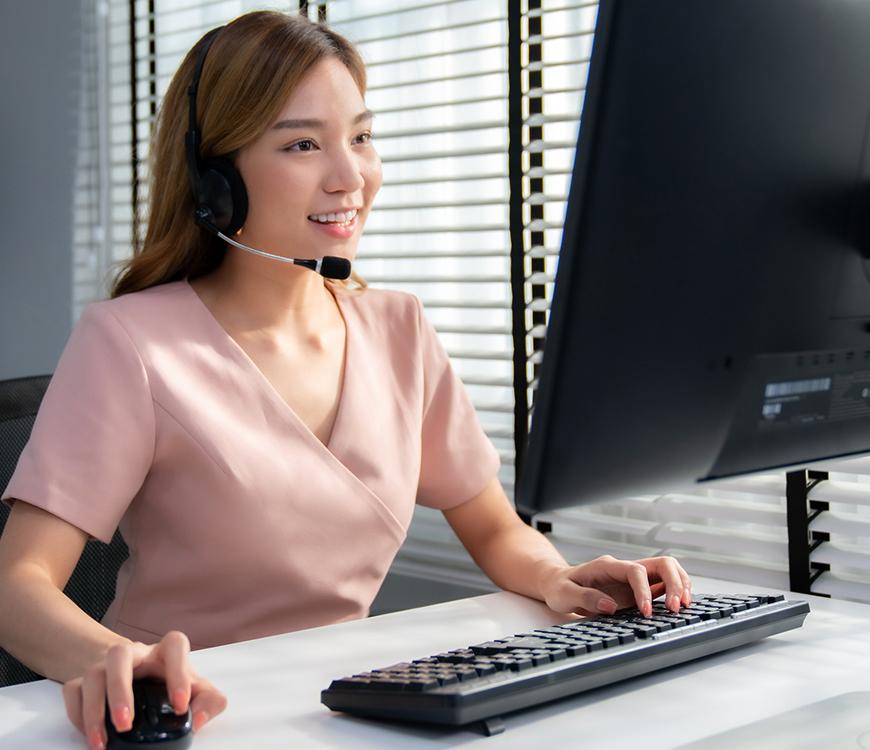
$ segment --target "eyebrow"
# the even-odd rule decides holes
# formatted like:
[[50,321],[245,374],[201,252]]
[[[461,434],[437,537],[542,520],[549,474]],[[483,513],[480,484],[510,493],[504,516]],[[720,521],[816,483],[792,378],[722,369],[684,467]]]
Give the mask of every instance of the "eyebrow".
[[[288,119],[279,121],[272,126],[272,129],[294,129],[317,128],[322,128],[326,126],[325,121],[318,119]],[[367,109],[359,114],[352,120],[352,124],[355,125],[363,121],[373,119],[374,113]]]

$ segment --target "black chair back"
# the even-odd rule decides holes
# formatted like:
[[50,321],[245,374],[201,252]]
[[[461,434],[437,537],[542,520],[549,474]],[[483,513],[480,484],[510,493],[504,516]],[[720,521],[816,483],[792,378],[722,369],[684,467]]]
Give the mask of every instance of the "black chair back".
[[[0,381],[0,495],[5,490],[17,464],[19,457],[29,438],[34,421],[51,376],[36,376]],[[117,531],[109,546],[93,539],[87,543],[80,559],[65,589],[65,593],[84,611],[96,620],[102,619],[114,596],[118,568],[128,556],[127,546]],[[0,687],[42,679],[0,647]],[[9,514],[9,506],[0,502],[0,532],[4,527]]]

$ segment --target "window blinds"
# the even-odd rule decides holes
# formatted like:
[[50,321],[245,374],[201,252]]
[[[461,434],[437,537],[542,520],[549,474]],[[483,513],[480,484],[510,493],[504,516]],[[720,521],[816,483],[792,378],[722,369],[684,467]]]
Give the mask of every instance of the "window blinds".
[[79,121],[74,183],[72,240],[73,254],[73,320],[77,319],[84,305],[99,296],[95,291],[102,269],[105,265],[108,185],[107,162],[106,88],[107,80],[104,55],[107,12],[105,6],[99,6],[92,0],[85,0],[82,5],[81,99],[79,105]]
[[[249,10],[270,7],[323,19],[358,45],[369,71],[368,105],[375,113],[375,141],[384,163],[384,183],[361,244],[356,268],[372,285],[417,293],[469,391],[484,426],[502,456],[501,481],[512,496],[514,477],[514,410],[533,403],[557,265],[563,218],[598,4],[576,0],[342,0],[272,3],[220,0],[93,0],[95,53],[89,63],[100,84],[88,90],[83,116],[96,104],[100,115],[88,126],[93,145],[85,148],[76,229],[76,307],[105,296],[111,263],[128,256],[147,213],[147,152],[151,123],[158,103],[183,54],[205,31]],[[547,514],[535,519],[570,560],[579,561],[606,553],[629,558],[666,553],[676,554],[691,572],[779,587],[788,586],[783,475],[736,480],[694,493],[644,497]],[[863,490],[870,481],[870,462],[849,462],[813,493],[838,492],[831,511],[814,522],[832,538],[814,552],[814,560],[831,565],[814,588],[836,595],[870,601],[870,565],[867,560],[870,514]],[[448,582],[491,588],[437,512],[420,508],[393,570]],[[510,182],[509,145],[517,133],[521,142],[520,179]],[[521,281],[512,288],[510,247],[521,237]],[[527,389],[515,405],[515,343]],[[509,28],[519,31],[518,70],[510,71]],[[518,81],[519,109],[510,107],[511,81]],[[519,212],[511,214],[511,190],[519,194]],[[519,306],[510,298],[520,287]],[[512,325],[520,317],[518,339]]]
[[[502,458],[501,481],[512,494],[514,471],[512,314],[511,310],[508,171],[507,4],[490,0],[467,0],[370,3],[363,0],[334,0],[327,5],[328,23],[355,43],[367,64],[369,77],[368,105],[376,114],[374,129],[376,146],[383,160],[384,183],[359,249],[358,271],[374,286],[406,290],[417,294],[468,390],[485,429]],[[439,512],[420,507],[392,570],[397,573],[486,588],[492,587],[455,538]]]

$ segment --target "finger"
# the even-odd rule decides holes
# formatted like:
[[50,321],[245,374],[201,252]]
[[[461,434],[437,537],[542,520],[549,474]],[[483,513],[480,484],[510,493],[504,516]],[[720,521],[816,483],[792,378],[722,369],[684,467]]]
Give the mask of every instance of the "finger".
[[158,647],[158,654],[164,666],[167,691],[170,701],[176,713],[181,714],[187,711],[190,702],[192,677],[189,662],[190,644],[186,635],[178,631],[169,631],[161,641]]
[[618,604],[613,598],[602,592],[592,588],[586,587],[576,581],[566,578],[560,582],[557,588],[547,600],[547,604],[556,611],[564,613],[573,613],[587,615],[606,613],[611,615],[618,608]]
[[608,565],[612,566],[609,572],[629,584],[633,592],[635,601],[642,614],[648,618],[652,613],[652,595],[647,568],[639,562],[623,561],[616,560]]
[[666,593],[666,587],[664,583],[659,582],[659,583],[652,584],[650,585],[652,599],[654,600]]
[[195,680],[192,691],[191,708],[194,732],[199,732],[203,725],[224,711],[227,705],[227,697],[219,691],[209,682],[200,678]]
[[64,683],[62,690],[66,711],[69,719],[76,729],[84,735],[85,731],[83,723],[82,708],[82,694],[81,690],[82,678],[76,678]]
[[82,684],[82,712],[85,735],[92,750],[104,750],[107,740],[105,728],[106,679],[104,669],[98,665],[90,668],[84,673]]
[[683,589],[682,604],[685,606],[690,606],[692,602],[692,595],[691,590],[692,584],[690,576],[680,564],[678,561],[675,561],[677,566],[678,572],[683,583]]
[[668,609],[674,612],[679,611],[683,595],[683,581],[678,570],[678,565],[675,559],[669,556],[663,556],[640,561],[650,575],[654,575],[665,584],[666,590],[665,602]]
[[119,644],[111,648],[106,654],[106,681],[107,697],[111,719],[116,729],[121,732],[128,731],[132,728],[132,722],[135,710],[132,690],[133,672],[133,650],[129,645]]

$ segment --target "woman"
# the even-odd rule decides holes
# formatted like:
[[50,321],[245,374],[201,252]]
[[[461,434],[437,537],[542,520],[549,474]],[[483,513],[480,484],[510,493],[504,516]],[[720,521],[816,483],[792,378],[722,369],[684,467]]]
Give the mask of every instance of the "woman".
[[[570,567],[545,538],[518,520],[497,479],[498,459],[416,298],[407,294],[346,286],[302,267],[263,256],[352,259],[382,177],[364,101],[365,72],[358,54],[343,38],[300,17],[261,11],[246,15],[201,39],[184,60],[165,97],[155,132],[148,232],[143,248],[122,270],[110,300],[89,306],[71,335],[5,498],[14,504],[0,547],[0,644],[33,669],[63,683],[67,712],[93,748],[103,747],[105,702],[119,731],[131,725],[131,678],[154,675],[165,679],[175,710],[192,709],[196,731],[225,708],[225,697],[191,669],[188,650],[365,616],[409,525],[415,502],[439,508],[482,569],[500,586],[543,601],[558,612],[609,613],[634,603],[649,614],[652,599],[664,593],[672,610],[691,601],[689,577],[672,557],[622,562],[609,557]],[[132,554],[120,572],[115,600],[100,625],[83,614],[61,592],[89,536],[109,540],[119,524]]]

